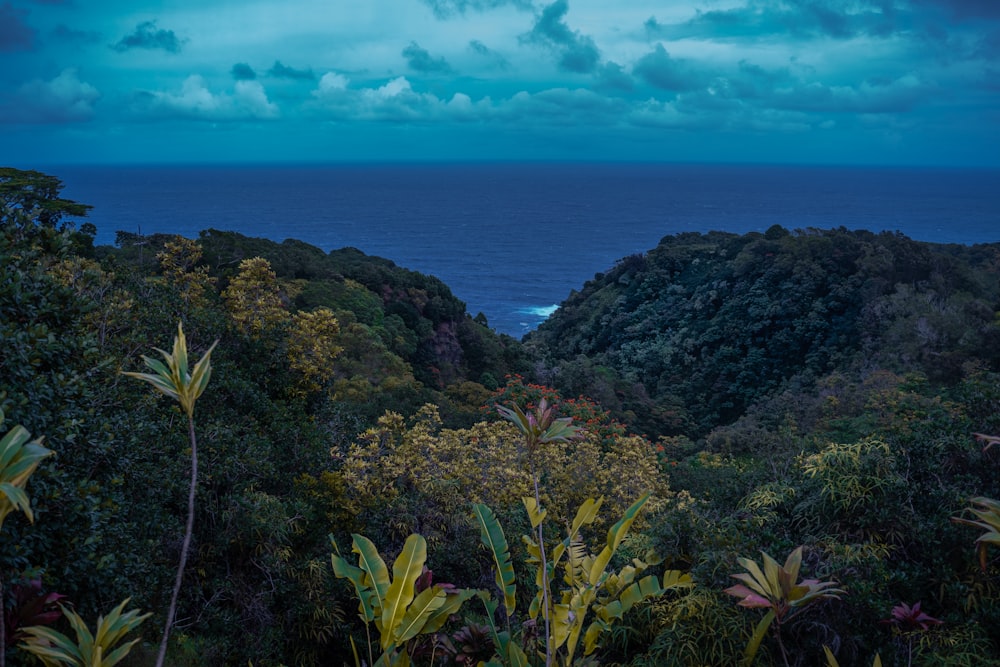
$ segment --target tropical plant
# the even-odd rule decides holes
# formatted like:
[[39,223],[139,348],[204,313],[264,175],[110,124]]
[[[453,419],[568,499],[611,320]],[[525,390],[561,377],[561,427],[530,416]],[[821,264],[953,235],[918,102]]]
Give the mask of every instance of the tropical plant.
[[174,619],[193,530],[198,469],[197,444],[195,432],[194,413],[195,403],[207,386],[212,372],[210,357],[218,341],[214,343],[194,366],[189,369],[186,337],[179,321],[177,335],[174,340],[172,354],[156,347],[165,362],[143,355],[143,360],[154,373],[142,373],[128,372],[124,374],[150,383],[156,390],[179,402],[188,419],[189,438],[191,445],[191,475],[188,498],[188,514],[177,573],[155,667],[163,667],[170,630]]
[[775,628],[775,637],[785,665],[789,665],[788,656],[781,637],[781,627],[805,607],[823,599],[836,599],[845,591],[831,587],[837,582],[808,579],[797,582],[802,558],[802,546],[790,553],[783,566],[762,551],[763,566],[748,558],[739,558],[738,561],[748,572],[730,575],[743,583],[725,589],[725,593],[741,598],[737,605],[748,608],[764,608],[768,610],[757,626],[744,652],[744,665],[751,664],[768,629],[773,624]]
[[[411,664],[405,644],[419,635],[433,634],[438,631],[453,614],[457,613],[463,603],[474,595],[474,591],[436,583],[417,593],[418,579],[424,574],[427,555],[426,541],[421,535],[413,534],[408,537],[401,552],[394,562],[391,580],[386,565],[374,544],[363,536],[354,534],[352,552],[358,554],[358,566],[354,566],[339,554],[339,548],[331,535],[330,539],[334,552],[330,556],[336,577],[348,579],[354,587],[359,600],[359,615],[364,623],[367,635],[368,666],[379,667],[403,666]],[[373,655],[370,627],[373,622],[378,632],[381,655],[375,660]],[[358,667],[362,664],[352,638],[351,642]]]
[[918,601],[911,606],[905,603],[901,603],[893,607],[890,618],[881,622],[893,626],[893,630],[903,637],[906,646],[907,666],[912,665],[913,660],[914,638],[916,634],[927,631],[931,626],[943,624],[941,620],[932,617],[921,610],[921,603]]
[[[29,521],[33,522],[34,518],[29,497],[24,490],[28,480],[39,464],[41,460],[54,453],[42,445],[42,437],[32,440],[29,432],[20,425],[15,425],[0,441],[0,529],[7,516],[16,510],[23,512]],[[4,413],[0,409],[0,426],[4,422]]]
[[[526,459],[530,467],[534,491],[534,505],[525,504],[532,519],[532,526],[537,532],[537,554],[542,572],[548,573],[544,540],[544,535],[539,487],[538,462],[541,446],[555,442],[565,442],[578,436],[580,428],[571,424],[572,418],[556,418],[553,410],[544,398],[539,403],[537,409],[526,413],[514,402],[510,407],[496,406],[502,417],[516,425],[525,437]],[[551,619],[551,604],[548,577],[543,575],[540,580],[541,585],[540,596],[545,629],[545,641],[546,667],[551,667],[553,656],[550,631]],[[535,515],[531,516],[534,508]]]
[[[0,441],[0,530],[7,516],[17,510],[23,512],[31,523],[34,519],[30,500],[25,491],[26,484],[42,459],[54,453],[41,444],[42,438],[32,440],[29,432],[20,425],[15,425]],[[5,599],[2,578],[0,578],[0,667],[5,665],[6,636]],[[0,409],[0,426],[4,420],[4,413]]]
[[[632,505],[621,519],[608,530],[605,546],[595,555],[588,550],[582,540],[581,530],[596,520],[603,499],[588,499],[579,509],[563,540],[552,548],[549,560],[543,560],[544,549],[534,536],[522,536],[528,552],[528,564],[533,567],[537,592],[529,606],[528,615],[532,621],[537,621],[539,614],[552,620],[545,627],[544,641],[546,665],[558,659],[561,665],[572,665],[582,637],[584,656],[590,656],[601,644],[602,634],[623,618],[632,607],[643,600],[661,595],[666,591],[689,588],[693,585],[690,576],[675,570],[666,571],[661,580],[653,575],[639,576],[652,564],[636,559],[616,572],[608,570],[611,559],[620,547],[637,515],[649,499],[647,493]],[[513,640],[510,624],[516,602],[516,580],[507,542],[501,527],[492,511],[484,505],[474,505],[473,511],[480,529],[481,538],[493,560],[497,585],[502,594],[508,627],[503,632],[497,629],[492,620],[498,603],[486,603],[498,656],[489,665],[527,665],[527,648]],[[527,496],[524,502],[533,530],[545,520],[546,512]],[[557,592],[553,590],[554,580],[560,569],[562,585]],[[594,615],[587,626],[590,611]]]
[[57,602],[67,596],[53,592],[43,592],[41,579],[34,579],[22,584],[15,584],[10,588],[14,598],[14,606],[10,613],[5,613],[6,646],[13,646],[23,637],[23,628],[36,625],[50,625],[63,616]]
[[60,605],[63,614],[69,622],[76,636],[75,641],[63,634],[48,627],[33,626],[22,629],[26,637],[19,646],[27,652],[35,656],[47,667],[112,667],[121,661],[140,639],[136,638],[118,647],[114,648],[127,634],[143,622],[151,613],[140,615],[138,609],[122,613],[130,599],[126,599],[107,615],[98,617],[96,632],[92,633],[78,614],[73,610]]
[[976,539],[977,549],[981,567],[985,572],[987,565],[987,545],[1000,545],[1000,501],[982,497],[970,498],[970,503],[979,509],[967,508],[968,511],[980,520],[974,520],[957,517],[952,517],[952,521],[963,524],[985,529],[985,532]]

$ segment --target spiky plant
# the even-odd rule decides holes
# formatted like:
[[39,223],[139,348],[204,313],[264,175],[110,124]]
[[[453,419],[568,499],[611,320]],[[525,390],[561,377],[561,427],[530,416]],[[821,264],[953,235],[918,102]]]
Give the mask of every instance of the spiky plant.
[[18,647],[40,659],[45,667],[112,667],[125,658],[139,638],[114,648],[126,635],[149,617],[150,613],[140,615],[138,610],[123,612],[130,599],[126,599],[106,616],[99,617],[96,632],[92,633],[77,613],[71,609],[59,605],[75,633],[76,641],[59,632],[45,626],[33,626],[22,629],[26,637]]
[[174,619],[193,530],[198,469],[197,446],[194,418],[195,403],[207,386],[212,372],[210,356],[218,341],[216,341],[193,367],[189,368],[186,338],[181,323],[178,323],[178,333],[174,340],[172,354],[155,347],[165,361],[142,355],[143,361],[154,373],[143,373],[127,372],[123,374],[147,382],[163,394],[178,401],[188,418],[189,436],[191,447],[191,475],[189,489],[187,519],[178,568],[168,613],[156,662],[156,667],[163,667],[170,632]]
[[[30,501],[25,489],[28,480],[42,460],[54,452],[41,445],[42,438],[32,440],[29,432],[20,425],[15,425],[0,441],[0,528],[8,515],[15,511],[21,511],[31,523],[34,518]],[[3,583],[0,579],[0,667],[5,666],[6,628],[3,600],[4,596]],[[0,409],[0,426],[4,420],[4,413]]]
[[725,593],[740,598],[739,606],[750,608],[764,608],[769,610],[758,625],[744,652],[744,664],[748,665],[752,663],[761,642],[769,627],[773,624],[775,628],[775,636],[786,667],[788,666],[788,657],[781,638],[781,626],[793,616],[807,606],[823,599],[836,599],[845,591],[831,587],[837,584],[832,581],[821,582],[815,579],[797,581],[801,565],[802,551],[801,545],[791,553],[782,566],[763,551],[763,567],[751,559],[739,558],[737,562],[748,571],[730,575],[743,583],[725,589]]

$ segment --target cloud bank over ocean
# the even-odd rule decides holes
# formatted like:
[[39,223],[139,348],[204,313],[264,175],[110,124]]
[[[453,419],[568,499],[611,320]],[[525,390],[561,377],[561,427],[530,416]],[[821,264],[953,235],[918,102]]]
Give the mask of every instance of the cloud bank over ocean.
[[343,0],[261,0],[251,5],[223,0],[179,0],[168,5],[142,0],[113,0],[92,4],[0,0],[0,136],[12,158],[46,161],[290,161],[436,159],[551,159],[1000,165],[1000,4],[987,0],[735,0],[599,2],[595,0],[372,0],[361,9]]

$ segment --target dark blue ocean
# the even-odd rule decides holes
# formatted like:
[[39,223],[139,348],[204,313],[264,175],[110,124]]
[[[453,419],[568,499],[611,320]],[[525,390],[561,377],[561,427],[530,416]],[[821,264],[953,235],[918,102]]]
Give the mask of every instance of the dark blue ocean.
[[293,237],[328,250],[350,246],[444,280],[472,313],[484,312],[493,329],[519,337],[536,326],[572,291],[625,256],[653,248],[663,236],[688,231],[762,232],[775,223],[790,229],[845,227],[855,229],[899,231],[917,240],[966,244],[1000,241],[1000,171],[994,170],[638,164],[379,164],[319,166],[63,166],[44,169],[64,180],[66,197],[95,206],[89,218],[98,228],[98,244],[112,244],[117,230],[144,233],[174,233],[193,238],[208,227],[281,241]]

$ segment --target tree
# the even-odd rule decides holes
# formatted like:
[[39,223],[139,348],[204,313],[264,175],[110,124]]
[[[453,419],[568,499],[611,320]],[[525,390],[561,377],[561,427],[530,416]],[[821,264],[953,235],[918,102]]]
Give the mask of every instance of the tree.
[[222,294],[231,318],[239,331],[252,338],[259,338],[266,332],[285,323],[289,316],[283,304],[275,273],[266,259],[256,257],[240,261],[239,271]]
[[93,206],[58,197],[64,185],[58,178],[36,171],[24,171],[9,167],[0,167],[0,207],[5,218],[12,211],[20,210],[45,227],[57,227],[64,216],[84,217]]
[[336,343],[340,333],[339,322],[332,311],[326,308],[318,308],[311,312],[297,312],[292,317],[292,325],[289,333],[287,350],[290,368],[299,375],[297,390],[307,393],[318,391],[324,383],[332,379],[334,372],[334,361],[344,348]]

